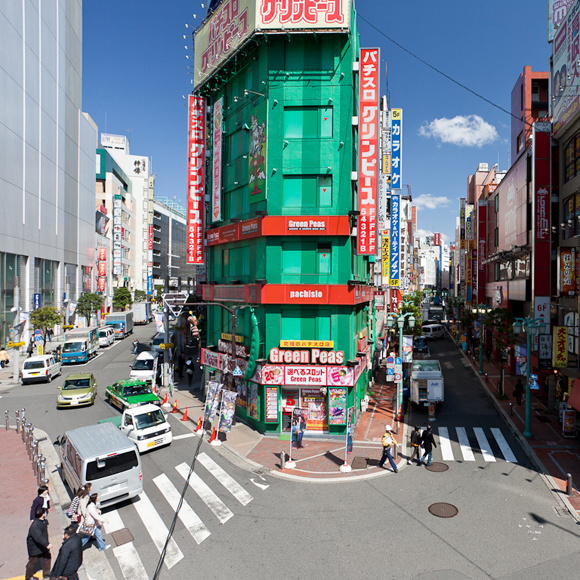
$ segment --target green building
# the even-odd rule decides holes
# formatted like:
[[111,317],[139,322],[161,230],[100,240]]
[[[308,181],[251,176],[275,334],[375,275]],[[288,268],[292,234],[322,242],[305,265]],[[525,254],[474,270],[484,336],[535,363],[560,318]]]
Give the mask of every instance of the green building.
[[[372,355],[372,257],[357,254],[358,57],[359,45],[354,9],[349,0],[336,0],[309,18],[317,22],[290,22],[275,2],[242,0],[222,2],[195,35],[195,93],[207,98],[206,144],[210,153],[206,167],[206,244],[207,284],[203,286],[203,300],[239,309],[236,333],[238,358],[237,365],[246,374],[253,330],[251,312],[256,314],[259,337],[257,368],[251,377],[235,378],[238,393],[237,416],[263,433],[289,432],[293,408],[309,408],[308,432],[345,435],[347,409],[353,408],[358,415],[369,384]],[[227,309],[207,307],[207,346],[202,359],[207,379],[221,376],[231,344],[232,317]]]

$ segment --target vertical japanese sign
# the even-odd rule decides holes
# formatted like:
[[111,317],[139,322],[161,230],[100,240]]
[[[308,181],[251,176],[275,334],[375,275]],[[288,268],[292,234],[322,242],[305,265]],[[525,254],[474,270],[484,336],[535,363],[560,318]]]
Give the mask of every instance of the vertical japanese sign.
[[474,238],[474,228],[473,219],[474,205],[470,204],[467,204],[465,210],[465,239],[468,241],[472,241]]
[[470,250],[467,250],[465,254],[465,267],[466,275],[465,273],[466,291],[465,300],[466,304],[471,304],[472,300],[472,286],[471,282],[472,264],[472,254]]
[[188,100],[189,116],[188,139],[188,181],[187,204],[187,264],[203,264],[204,235],[203,228],[205,181],[205,133],[206,99],[197,95],[190,95]]
[[439,233],[434,233],[434,245],[437,246],[441,246],[441,234]]
[[390,242],[390,252],[389,285],[393,288],[398,288],[400,281],[400,265],[399,261],[400,257],[400,194],[392,191],[391,196],[391,219]]
[[465,221],[466,215],[466,201],[464,198],[460,198],[460,249],[464,251],[466,247],[465,243],[466,237]]
[[389,283],[389,275],[390,253],[390,234],[389,230],[384,230],[382,238],[382,265],[383,285],[388,287]]
[[566,296],[571,296],[576,294],[576,264],[575,247],[561,247],[559,250],[560,254],[559,269],[560,290],[560,294]]
[[359,58],[360,66],[359,93],[359,147],[358,170],[358,209],[360,213],[358,220],[358,255],[375,255],[377,250],[377,205],[379,125],[379,75],[380,49],[361,49]]
[[113,202],[113,272],[115,276],[119,277],[123,275],[122,258],[122,241],[123,237],[122,216],[122,194],[115,194]]
[[267,109],[265,101],[253,110],[250,119],[250,136],[248,175],[249,203],[256,203],[266,199],[266,176],[267,126]]
[[552,367],[567,367],[567,354],[568,348],[567,349],[568,338],[568,327],[564,326],[555,326],[554,329],[553,339],[552,362]]
[[148,239],[147,262],[147,294],[151,296],[154,292],[153,281],[153,227],[154,205],[154,177],[149,177],[148,198]]
[[478,303],[483,303],[485,299],[486,269],[484,262],[487,258],[487,243],[486,239],[487,233],[487,200],[480,200],[478,203],[477,220],[478,218],[477,239],[477,299]]
[[391,133],[392,143],[391,172],[391,185],[392,189],[402,189],[402,109],[392,109]]
[[411,208],[412,216],[412,224],[413,232],[414,234],[417,230],[417,210],[416,206],[412,206]]
[[386,98],[383,96],[383,104],[381,112],[381,158],[379,178],[378,199],[378,209],[377,218],[379,231],[385,229],[388,224],[388,210],[387,205],[390,192],[390,167],[388,162],[391,152],[391,141],[390,112],[387,108]]
[[98,291],[102,292],[105,291],[106,286],[107,264],[107,249],[101,246],[98,250],[98,273],[97,271],[98,279]]
[[213,113],[213,152],[212,175],[211,215],[212,222],[216,222],[221,221],[221,199],[222,177],[222,163],[223,111],[223,97],[215,102]]

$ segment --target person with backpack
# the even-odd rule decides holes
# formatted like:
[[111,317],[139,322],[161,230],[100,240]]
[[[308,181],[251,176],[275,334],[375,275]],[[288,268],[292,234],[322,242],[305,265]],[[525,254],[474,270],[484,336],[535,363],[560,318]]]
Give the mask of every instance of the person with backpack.
[[433,447],[437,448],[432,431],[431,425],[428,425],[425,431],[423,432],[421,440],[421,444],[424,449],[424,453],[421,459],[421,463],[424,463],[425,458],[427,458],[427,463],[425,463],[426,466],[430,466],[432,462],[432,453]]
[[380,460],[378,466],[382,469],[387,458],[394,472],[398,474],[398,470],[391,453],[391,448],[397,446],[397,443],[395,439],[392,434],[392,429],[391,425],[385,425],[385,433],[382,438],[381,442],[383,446],[383,452]]
[[415,426],[410,438],[412,450],[412,454],[408,460],[406,461],[409,466],[416,457],[418,466],[421,464],[420,457],[421,432],[420,426]]

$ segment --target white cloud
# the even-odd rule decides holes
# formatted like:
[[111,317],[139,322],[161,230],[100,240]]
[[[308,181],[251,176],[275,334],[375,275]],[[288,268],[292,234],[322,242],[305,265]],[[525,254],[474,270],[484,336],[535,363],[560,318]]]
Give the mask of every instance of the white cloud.
[[444,118],[436,119],[431,122],[420,127],[418,134],[427,137],[432,137],[439,140],[444,143],[449,143],[457,145],[470,147],[474,146],[479,147],[492,143],[499,138],[499,136],[494,126],[489,124],[477,115],[471,115],[469,116],[457,116],[451,119]]
[[429,209],[436,209],[443,206],[447,206],[451,200],[445,196],[436,197],[431,194],[423,194],[413,198],[413,205],[420,209],[422,208]]

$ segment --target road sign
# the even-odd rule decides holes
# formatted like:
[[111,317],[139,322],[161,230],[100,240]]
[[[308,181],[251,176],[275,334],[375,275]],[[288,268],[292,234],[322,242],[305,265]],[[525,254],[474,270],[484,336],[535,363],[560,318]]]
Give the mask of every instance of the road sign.
[[239,366],[236,366],[235,370],[233,372],[233,376],[236,377],[240,377],[242,376],[242,372]]
[[35,331],[35,335],[39,335],[39,336],[41,335],[41,331],[40,329],[36,329]]
[[394,375],[395,373],[393,368],[387,368],[387,375]]
[[539,376],[535,374],[531,374],[530,377],[531,381],[537,381],[538,377]]
[[394,364],[395,360],[394,361],[394,357],[390,356],[388,357],[387,358],[387,364]]
[[35,335],[34,339],[36,343],[40,343],[43,342],[42,336],[40,335]]
[[539,385],[537,381],[535,380],[531,380],[530,383],[530,390],[539,390]]
[[400,382],[401,380],[401,374],[395,374],[395,380],[396,382]]
[[395,365],[401,365],[402,363],[402,359],[400,357],[396,357],[394,363],[395,361]]

